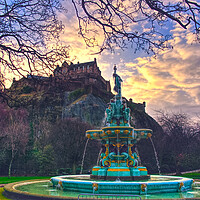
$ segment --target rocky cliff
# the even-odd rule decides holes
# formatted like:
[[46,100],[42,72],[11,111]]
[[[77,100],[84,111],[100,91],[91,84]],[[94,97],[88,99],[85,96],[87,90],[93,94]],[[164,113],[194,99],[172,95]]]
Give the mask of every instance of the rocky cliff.
[[64,97],[63,110],[62,117],[67,118],[75,118],[73,117],[79,118],[83,121],[87,122],[97,127],[100,127],[102,124],[104,120],[105,112],[107,105],[104,100],[97,96],[95,96],[92,94],[85,94],[78,98],[73,100],[74,101],[69,101],[69,99],[70,93],[66,92]]

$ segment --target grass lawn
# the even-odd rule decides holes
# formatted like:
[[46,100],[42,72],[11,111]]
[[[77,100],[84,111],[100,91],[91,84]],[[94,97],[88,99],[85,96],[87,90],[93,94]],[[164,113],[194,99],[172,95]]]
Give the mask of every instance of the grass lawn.
[[[10,177],[12,178],[4,177],[0,177],[0,184],[5,184],[15,182],[28,180],[39,179],[50,179],[50,177],[33,176],[29,177],[24,177],[20,176],[18,177]],[[0,188],[0,200],[12,200],[10,199],[9,199],[3,196],[3,194],[2,194],[4,190],[3,188]]]
[[23,176],[19,176],[17,177],[10,177],[12,178],[4,177],[0,177],[0,184],[5,184],[15,182],[28,180],[39,179],[50,179],[50,177],[33,176],[29,177],[28,176],[24,177]]
[[200,179],[200,173],[195,172],[193,173],[187,173],[180,176],[190,178],[196,179]]

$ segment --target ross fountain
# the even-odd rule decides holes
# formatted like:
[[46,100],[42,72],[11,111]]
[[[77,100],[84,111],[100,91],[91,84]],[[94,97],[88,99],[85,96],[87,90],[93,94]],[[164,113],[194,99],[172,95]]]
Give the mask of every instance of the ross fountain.
[[[36,197],[47,199],[66,199],[77,199],[80,193],[89,193],[89,195],[93,195],[118,194],[122,196],[126,194],[130,195],[143,195],[143,198],[147,199],[182,198],[200,198],[200,193],[196,190],[192,190],[193,179],[171,176],[153,175],[149,175],[146,167],[139,165],[140,161],[137,153],[136,144],[140,139],[147,139],[152,137],[152,130],[148,129],[136,129],[129,124],[130,118],[130,109],[127,107],[126,102],[122,97],[121,92],[121,84],[122,80],[116,72],[117,69],[115,65],[114,70],[114,75],[115,85],[114,89],[117,93],[111,101],[106,111],[106,119],[104,127],[100,130],[90,130],[86,131],[86,135],[87,139],[86,146],[89,140],[101,140],[102,145],[97,164],[98,165],[93,167],[91,175],[69,175],[53,177],[51,179],[51,183],[55,189],[50,188],[48,192],[40,186],[45,184],[43,182],[19,183],[6,187],[5,189],[7,193],[21,195],[34,197],[33,193],[37,193]],[[35,186],[37,191],[38,192],[32,192]],[[83,160],[85,156],[86,149],[85,147]],[[45,196],[47,192],[50,196]],[[196,188],[200,186],[199,182]],[[56,190],[56,188],[61,190]]]

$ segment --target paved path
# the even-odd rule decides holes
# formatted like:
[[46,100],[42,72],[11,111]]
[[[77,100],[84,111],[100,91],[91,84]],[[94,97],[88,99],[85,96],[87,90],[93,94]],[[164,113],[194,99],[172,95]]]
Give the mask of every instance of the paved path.
[[[198,170],[187,171],[185,172],[181,172],[181,174],[191,173],[196,172],[200,172],[200,169],[196,169]],[[176,173],[168,173],[170,174],[166,174],[169,175],[176,175]]]

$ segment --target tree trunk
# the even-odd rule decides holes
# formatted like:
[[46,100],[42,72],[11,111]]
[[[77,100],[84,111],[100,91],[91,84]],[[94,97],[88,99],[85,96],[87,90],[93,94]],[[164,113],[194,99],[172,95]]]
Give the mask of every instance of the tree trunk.
[[8,174],[8,178],[12,177],[11,176],[12,163],[13,163],[14,156],[12,154],[12,157],[9,165]]
[[77,166],[75,162],[73,162],[72,169],[72,174],[76,174],[76,166]]

